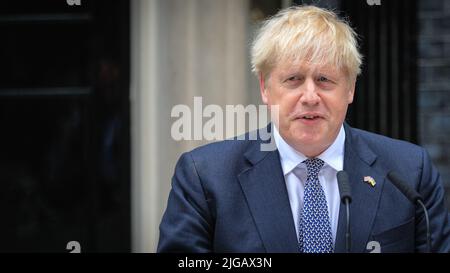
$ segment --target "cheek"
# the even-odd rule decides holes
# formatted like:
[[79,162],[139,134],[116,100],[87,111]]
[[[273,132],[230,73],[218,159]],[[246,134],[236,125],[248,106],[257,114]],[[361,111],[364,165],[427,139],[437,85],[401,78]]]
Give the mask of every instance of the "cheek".
[[279,89],[270,89],[272,90],[266,92],[267,96],[268,102],[271,105],[280,105],[280,107],[284,110],[292,108],[295,104],[295,99],[293,95],[294,94],[289,94],[289,93]]
[[348,108],[348,104],[347,101],[341,101],[341,102],[335,105],[335,113],[334,115],[336,119],[340,122],[341,122],[345,119]]
[[285,107],[291,111],[292,110],[294,110],[299,102],[299,98],[300,98],[299,92],[292,92],[290,93],[286,93],[282,96],[280,96],[280,103]]
[[296,111],[298,103],[298,97],[299,96],[290,94],[285,96],[279,101],[280,105],[280,111],[282,111],[282,116],[284,116],[286,117],[290,115]]

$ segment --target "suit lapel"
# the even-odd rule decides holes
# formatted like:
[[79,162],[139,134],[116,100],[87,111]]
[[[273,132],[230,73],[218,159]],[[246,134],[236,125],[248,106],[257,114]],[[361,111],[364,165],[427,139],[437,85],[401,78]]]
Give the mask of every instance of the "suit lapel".
[[[352,243],[351,252],[366,252],[366,245],[369,240],[384,183],[384,176],[379,173],[373,166],[377,157],[362,139],[360,139],[348,125],[345,125],[346,135],[344,162],[344,170],[348,173],[350,181],[350,185],[352,193],[352,202],[350,206],[351,221],[350,225],[351,229]],[[340,209],[336,242],[335,247],[335,252],[345,252],[345,229],[346,225],[345,210],[345,206],[341,204]],[[371,176],[376,182],[375,187],[364,181],[364,176]]]
[[296,232],[284,178],[281,167],[279,155],[277,150],[273,151],[265,152],[260,151],[260,141],[255,141],[253,147],[246,155],[247,159],[254,165],[237,176],[239,180],[255,223],[267,252],[298,252],[298,246]]

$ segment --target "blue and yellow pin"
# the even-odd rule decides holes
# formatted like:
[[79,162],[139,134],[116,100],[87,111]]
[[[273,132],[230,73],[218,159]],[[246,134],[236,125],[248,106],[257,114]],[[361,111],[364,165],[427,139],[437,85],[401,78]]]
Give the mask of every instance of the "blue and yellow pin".
[[375,187],[376,183],[376,181],[370,176],[364,176],[364,181],[373,187]]

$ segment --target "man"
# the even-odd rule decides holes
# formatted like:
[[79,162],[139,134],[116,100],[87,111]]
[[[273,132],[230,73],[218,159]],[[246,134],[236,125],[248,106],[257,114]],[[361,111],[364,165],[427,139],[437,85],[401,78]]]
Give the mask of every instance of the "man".
[[351,252],[369,252],[373,244],[382,252],[427,252],[425,218],[422,210],[410,202],[387,178],[387,173],[392,170],[401,175],[406,183],[420,193],[429,212],[433,252],[450,252],[450,230],[442,183],[425,150],[415,145],[352,128],[344,122],[348,106],[353,101],[356,78],[360,72],[361,58],[357,48],[356,35],[349,25],[330,11],[310,6],[301,6],[281,11],[263,25],[253,44],[252,53],[253,70],[259,78],[262,101],[273,109],[278,109],[272,132],[277,148],[273,151],[261,151],[262,140],[229,140],[204,146],[182,155],[176,167],[167,208],[160,226],[158,252],[345,252],[345,207],[341,205],[336,173],[343,169],[349,174],[352,193],[351,214]]

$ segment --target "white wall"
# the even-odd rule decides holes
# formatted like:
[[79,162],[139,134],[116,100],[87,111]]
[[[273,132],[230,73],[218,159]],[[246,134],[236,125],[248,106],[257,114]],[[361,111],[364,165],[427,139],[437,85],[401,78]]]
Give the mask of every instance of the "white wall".
[[178,104],[193,105],[193,96],[203,96],[203,104],[217,104],[223,106],[227,104],[238,104],[259,103],[251,93],[259,90],[248,90],[249,83],[248,40],[248,0],[132,0],[131,5],[131,64],[132,154],[132,251],[137,252],[155,252],[159,234],[158,227],[165,208],[170,187],[170,181],[176,161],[181,153],[205,142],[199,141],[190,141],[176,142],[171,138],[170,131],[173,120],[170,116],[172,107]]

